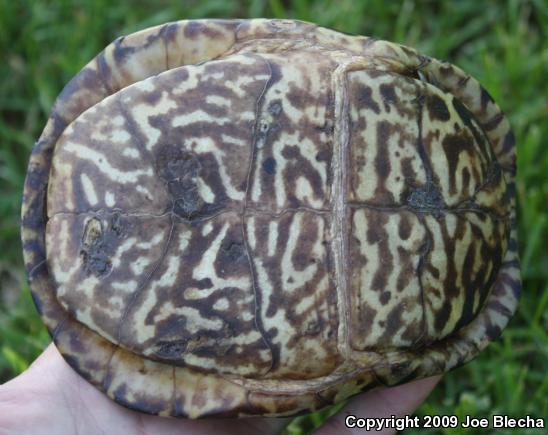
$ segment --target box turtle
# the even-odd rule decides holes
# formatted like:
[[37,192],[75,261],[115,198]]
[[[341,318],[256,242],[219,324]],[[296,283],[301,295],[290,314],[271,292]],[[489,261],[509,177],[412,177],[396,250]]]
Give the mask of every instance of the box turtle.
[[515,213],[515,144],[507,118],[477,81],[453,65],[420,54],[408,47],[368,37],[350,36],[300,21],[258,19],[250,20],[194,20],[169,23],[116,39],[65,86],[31,155],[24,191],[22,233],[25,260],[34,301],[59,351],[74,370],[121,405],[146,413],[184,417],[267,415],[280,416],[313,411],[379,385],[392,385],[450,370],[468,361],[500,334],[517,307],[520,289]]

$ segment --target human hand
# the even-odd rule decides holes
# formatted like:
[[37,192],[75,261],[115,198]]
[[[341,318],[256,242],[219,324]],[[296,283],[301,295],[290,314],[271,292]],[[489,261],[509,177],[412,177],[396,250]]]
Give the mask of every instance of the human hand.
[[[227,434],[276,434],[291,420],[287,418],[267,418],[184,420],[146,415],[129,410],[113,402],[74,372],[52,343],[27,371],[0,387],[0,435],[23,434],[120,434],[164,435],[175,434],[210,435],[218,433]],[[348,429],[345,425],[345,416],[352,414],[361,417],[377,417],[404,416],[412,413],[428,395],[441,377],[432,377],[395,387],[376,389],[352,398],[342,410],[326,421],[316,434],[321,435],[363,433],[363,429]],[[375,432],[381,434],[391,434],[393,430]]]

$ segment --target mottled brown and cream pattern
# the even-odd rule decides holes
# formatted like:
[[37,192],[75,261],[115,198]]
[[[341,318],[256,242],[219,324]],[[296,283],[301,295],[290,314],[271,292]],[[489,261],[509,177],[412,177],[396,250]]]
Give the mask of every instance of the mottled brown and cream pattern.
[[447,371],[470,360],[502,331],[517,306],[520,289],[515,213],[515,144],[508,121],[484,89],[457,67],[419,54],[407,47],[366,37],[350,36],[295,20],[198,20],[169,23],[117,39],[77,74],[61,93],[31,157],[24,191],[22,238],[33,298],[60,352],[77,372],[122,405],[143,412],[181,417],[267,415],[278,416],[316,410],[380,384],[390,385]]

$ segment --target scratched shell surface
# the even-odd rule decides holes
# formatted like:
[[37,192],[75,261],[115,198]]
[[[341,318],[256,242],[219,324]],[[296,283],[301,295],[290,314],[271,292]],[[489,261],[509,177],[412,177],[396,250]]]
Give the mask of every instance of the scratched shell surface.
[[307,23],[284,20],[199,20],[170,23],[117,39],[82,70],[61,92],[47,125],[31,156],[24,194],[22,235],[33,298],[59,350],[75,370],[119,403],[142,412],[183,417],[266,415],[287,415],[315,410],[377,385],[390,385],[447,371],[468,361],[499,335],[516,308],[520,289],[515,222],[515,146],[508,121],[484,89],[456,66],[418,54],[410,48],[372,38],[348,36]]

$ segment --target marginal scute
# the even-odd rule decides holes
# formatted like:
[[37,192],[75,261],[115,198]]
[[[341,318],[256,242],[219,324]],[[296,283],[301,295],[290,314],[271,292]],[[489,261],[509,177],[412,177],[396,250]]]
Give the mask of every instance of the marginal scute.
[[350,36],[295,20],[193,20],[169,23],[116,39],[66,85],[31,156],[23,199],[22,239],[33,299],[57,346],[68,363],[87,380],[123,406],[146,413],[193,418],[255,415],[284,416],[318,409],[379,385],[391,385],[443,372],[465,363],[499,335],[516,309],[520,288],[516,233],[514,137],[505,116],[478,82],[451,64],[418,54],[413,49],[373,38]]
[[184,65],[194,64],[213,59],[223,54],[234,44],[236,37],[236,31],[240,24],[239,20],[195,20],[184,23],[176,22],[167,24],[162,28],[163,32],[163,37],[166,42],[166,57],[167,69],[171,69]]

